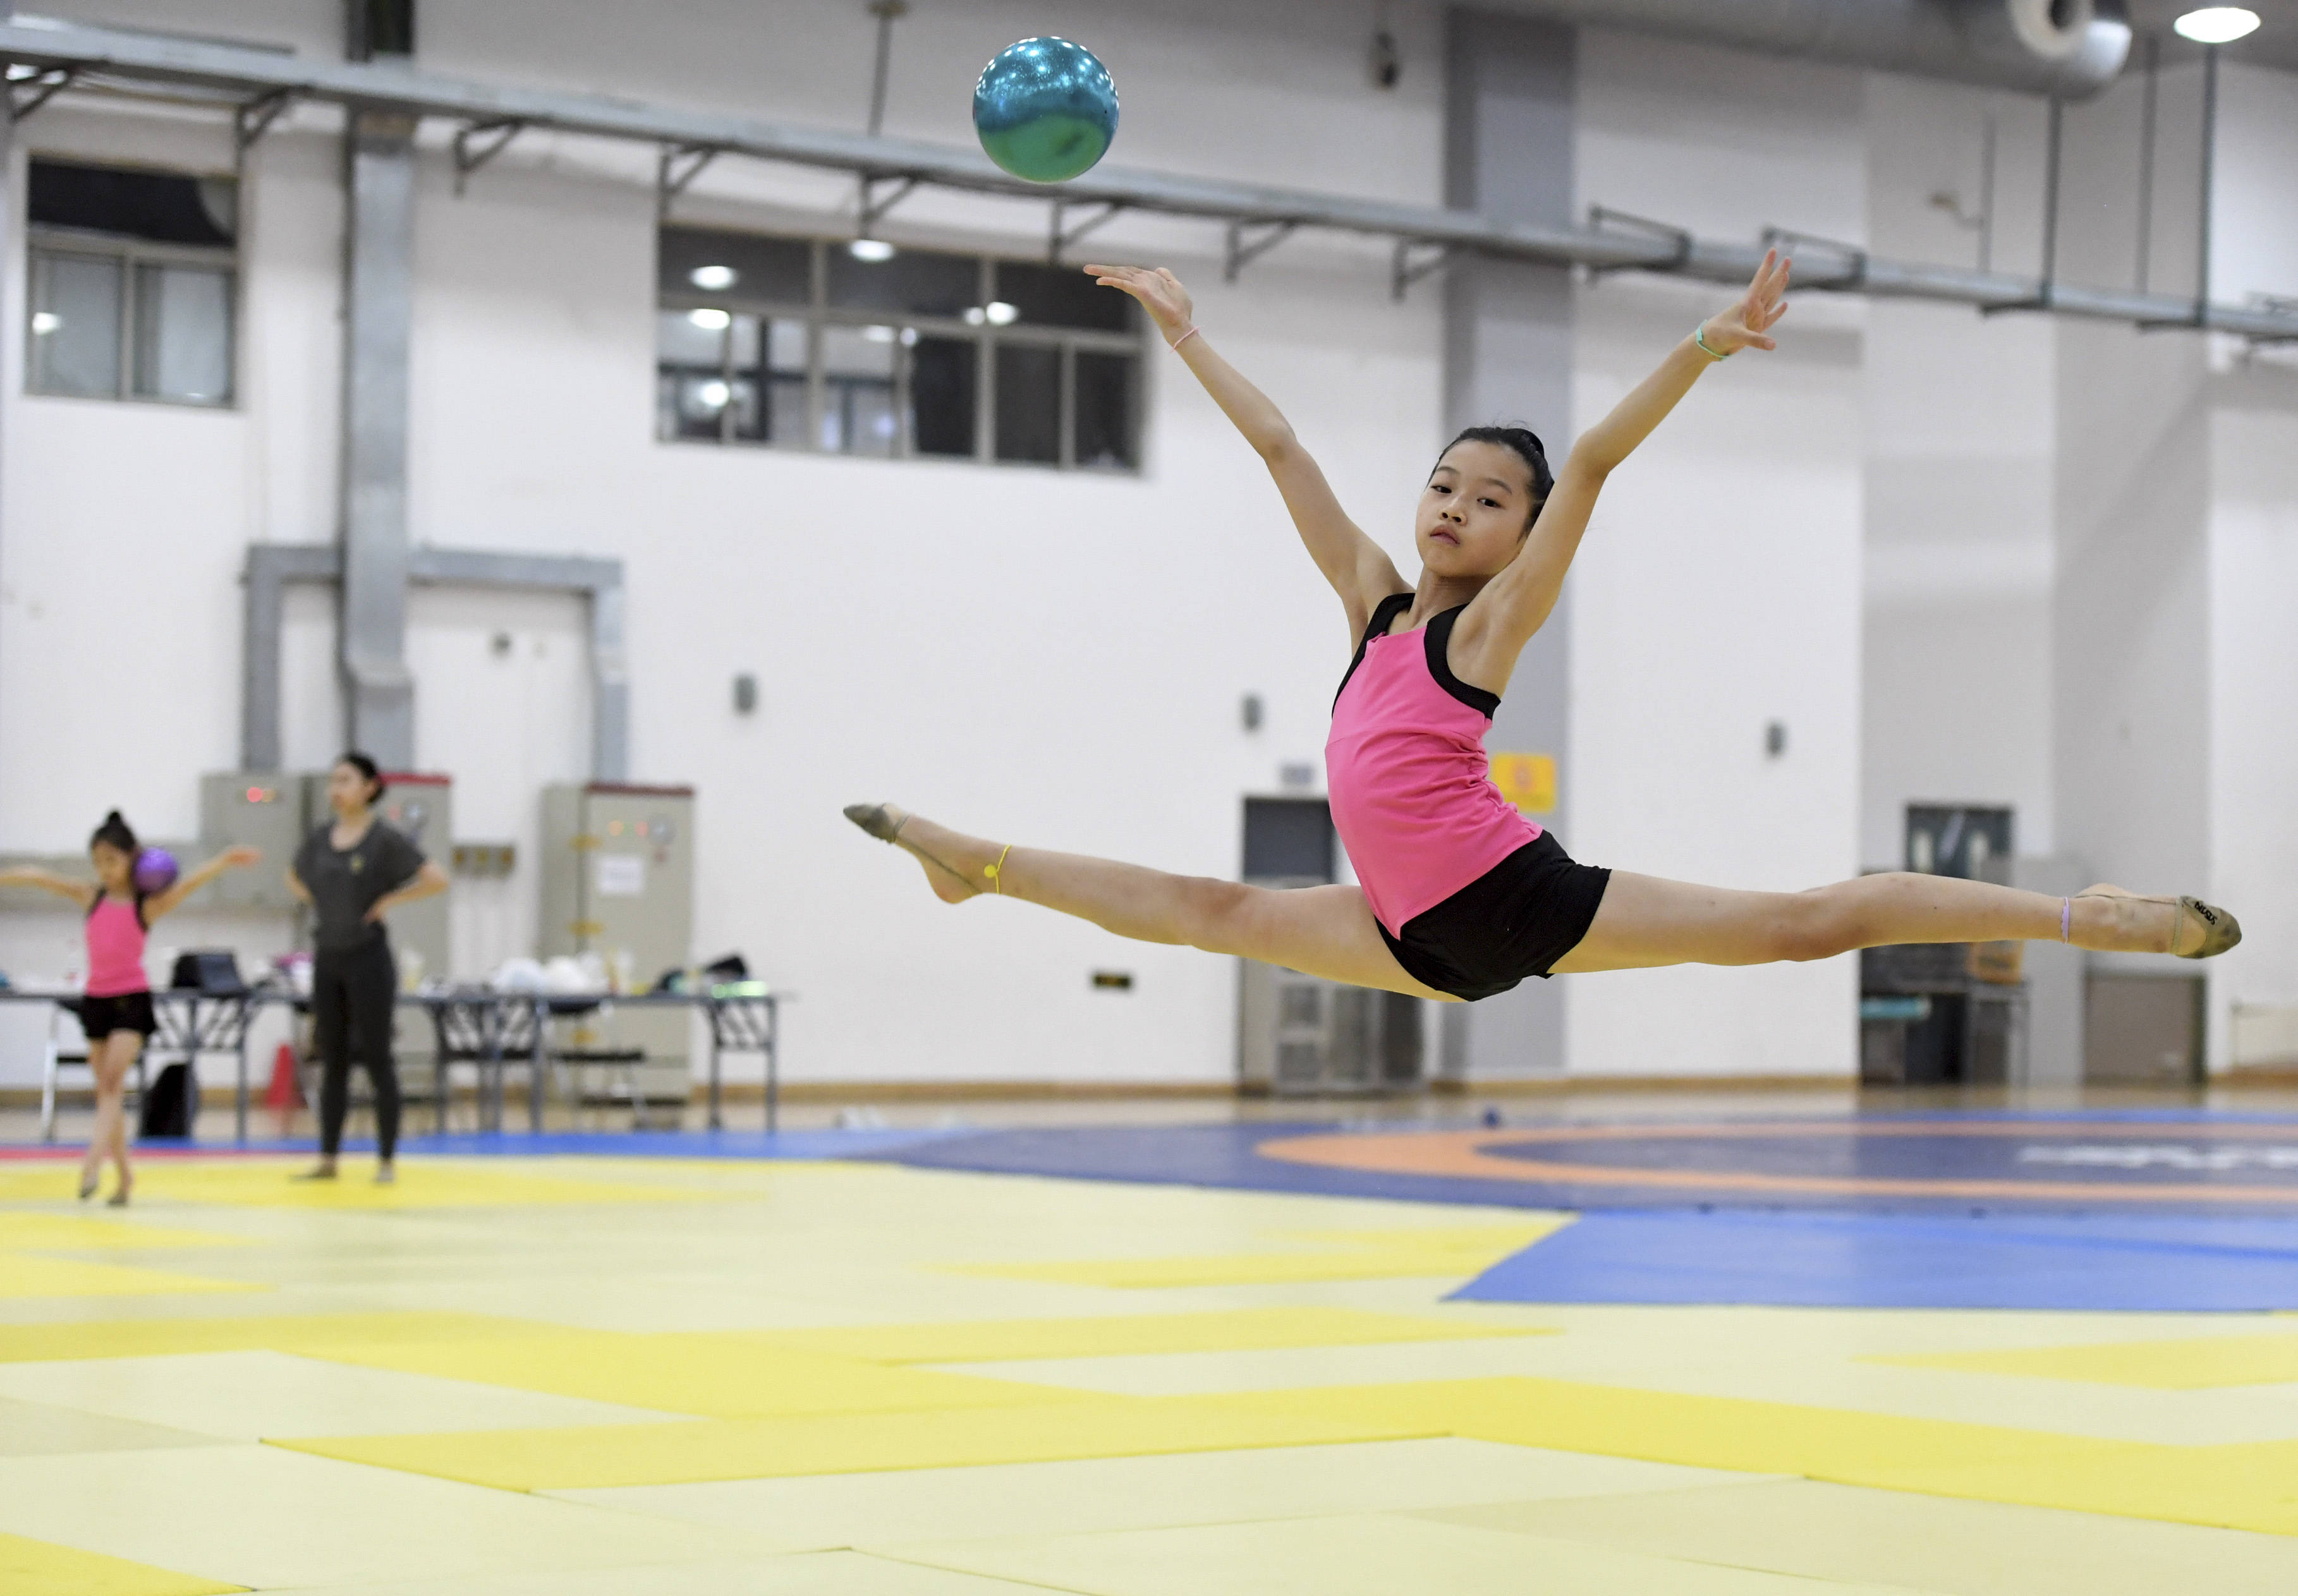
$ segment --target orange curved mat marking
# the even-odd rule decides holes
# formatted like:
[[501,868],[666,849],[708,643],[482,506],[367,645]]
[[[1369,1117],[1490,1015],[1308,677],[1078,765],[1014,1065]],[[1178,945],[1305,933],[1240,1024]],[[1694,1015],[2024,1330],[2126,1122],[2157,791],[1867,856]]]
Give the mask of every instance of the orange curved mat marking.
[[[2078,1199],[2104,1202],[2298,1204],[2298,1186],[2124,1184],[2082,1181],[1892,1179],[1625,1168],[1501,1156],[1488,1149],[1574,1142],[1687,1139],[1718,1140],[1828,1137],[2005,1137],[2034,1139],[2138,1132],[2172,1139],[2183,1133],[2179,1126],[2067,1122],[1905,1123],[1856,1125],[1808,1122],[1733,1123],[1708,1124],[1600,1125],[1508,1131],[1324,1135],[1274,1139],[1257,1145],[1261,1156],[1284,1161],[1361,1172],[1633,1188],[1857,1196]],[[2209,1126],[2212,1139],[2298,1139],[2298,1127],[2266,1123]]]

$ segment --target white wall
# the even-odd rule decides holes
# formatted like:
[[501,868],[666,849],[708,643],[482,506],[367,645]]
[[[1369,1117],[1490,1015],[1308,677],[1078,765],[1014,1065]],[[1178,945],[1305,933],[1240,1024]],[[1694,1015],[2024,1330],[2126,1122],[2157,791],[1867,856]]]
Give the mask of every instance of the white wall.
[[[946,910],[836,810],[882,795],[984,832],[1220,876],[1236,868],[1240,798],[1317,755],[1349,641],[1255,461],[1195,386],[1153,346],[1145,471],[1133,480],[663,445],[651,439],[652,152],[529,134],[454,196],[441,129],[427,130],[419,183],[411,512],[420,541],[621,558],[629,574],[634,777],[699,787],[697,949],[735,948],[793,990],[788,1060],[798,1078],[1225,1079],[1231,1067],[1232,969],[994,901]],[[1780,350],[1717,370],[1608,489],[1574,582],[1573,851],[1591,862],[1737,886],[1804,887],[1896,858],[1898,808],[1911,797],[2004,798],[2020,806],[2023,849],[2079,850],[2138,886],[2211,882],[2252,927],[2220,991],[2292,994],[2293,926],[2268,905],[2288,899],[2286,598],[2292,372],[2268,360],[2211,378],[2200,343],[2171,334],[1819,296],[1799,297]],[[224,415],[26,397],[9,357],[0,502],[0,848],[71,850],[113,803],[154,835],[191,833],[196,775],[236,760],[240,564],[248,540],[326,542],[335,535],[342,203],[333,119],[305,107],[259,146],[248,169],[241,406]],[[1591,30],[1580,51],[1579,197],[1734,238],[1773,226],[1960,263],[1976,243],[1930,196],[1976,205],[1976,128],[1998,117],[1998,267],[2034,267],[2041,119],[2036,103]],[[1277,0],[1033,4],[966,0],[918,11],[898,29],[887,130],[960,145],[978,63],[1014,37],[1057,30],[1100,50],[1126,97],[1116,162],[1426,203],[1440,191],[1438,9],[1399,6],[1407,77],[1392,95],[1365,80],[1365,17],[1310,29]],[[1389,301],[1385,245],[1302,234],[1223,286],[1212,226],[1125,218],[1094,251],[1169,260],[1191,281],[1209,333],[1288,409],[1357,516],[1409,566],[1409,514],[1439,433],[1439,293]],[[508,1],[424,11],[425,65],[856,129],[867,104],[872,24],[843,1],[642,8]],[[580,759],[587,695],[565,655],[485,652],[491,631],[571,649],[572,612],[426,595],[415,606],[418,755],[458,769],[465,835],[526,839],[523,789]],[[1843,1073],[1851,1068],[1853,962],[1611,975],[1567,983],[1570,1067],[1580,1073]],[[2228,70],[2213,270],[2220,296],[2298,289],[2287,149],[2298,122],[2289,77]],[[1723,295],[1619,277],[1578,290],[1575,410],[1591,420]],[[2136,157],[2129,85],[2072,116],[2064,261],[2084,281],[2120,281],[2136,252],[2116,178]],[[215,120],[61,103],[18,129],[16,147],[228,170],[232,151]],[[681,202],[688,220],[843,232],[855,201],[845,179],[727,160]],[[336,51],[335,0],[74,0],[72,15]],[[295,595],[287,612],[285,736],[293,763],[321,762],[342,737],[325,596]],[[2158,287],[2192,283],[2192,73],[2165,75],[2153,273]],[[1044,206],[920,193],[889,221],[897,240],[1035,254]],[[466,888],[456,909],[467,968],[529,934],[533,876]],[[74,956],[69,921],[0,913],[0,968],[54,974]],[[186,926],[268,953],[282,926]],[[1089,992],[1093,968],[1133,970],[1129,997]],[[758,675],[760,712],[734,715],[729,683]],[[1238,727],[1245,692],[1269,706],[1260,733]],[[1789,726],[1786,757],[1763,757],[1769,720]],[[2,1043],[0,1080],[23,1078],[22,1049]]]
[[[803,995],[788,1016],[789,1061],[803,1077],[1222,1079],[1231,1071],[1232,967],[1191,951],[1120,943],[1090,926],[994,902],[943,909],[905,861],[851,829],[839,805],[887,795],[988,832],[1224,876],[1236,869],[1242,794],[1276,790],[1280,762],[1318,762],[1327,700],[1349,653],[1338,607],[1299,549],[1265,474],[1199,390],[1152,364],[1147,466],[1137,480],[919,462],[867,463],[655,443],[651,432],[654,207],[647,154],[538,139],[513,150],[456,199],[440,152],[425,157],[418,214],[410,518],[418,541],[621,557],[629,575],[634,777],[698,786],[698,949],[742,948],[765,975]],[[10,457],[47,463],[10,479],[3,569],[39,604],[88,700],[163,704],[159,733],[132,757],[87,745],[68,704],[13,705],[44,670],[38,633],[0,626],[11,712],[0,718],[0,834],[13,846],[70,848],[115,801],[152,830],[190,832],[195,774],[236,757],[238,561],[249,538],[322,542],[333,534],[337,200],[329,134],[275,134],[258,158],[246,255],[248,404],[227,415],[15,399]],[[1392,96],[1367,85],[1356,37],[1298,38],[1269,10],[1239,15],[1182,6],[1079,21],[1130,96],[1120,153],[1131,162],[1418,199],[1438,169],[1427,16],[1408,19],[1420,71]],[[1208,330],[1287,407],[1360,519],[1406,554],[1410,505],[1438,440],[1435,296],[1391,306],[1380,251],[1302,240],[1224,288],[1213,229],[1120,224],[1102,248],[1134,251],[1177,238]],[[528,81],[577,81],[836,125],[860,121],[871,36],[839,7],[782,25],[772,51],[728,44],[760,25],[749,7],[567,30],[561,8],[432,9],[424,15],[426,64]],[[432,638],[419,596],[413,625],[419,763],[463,766],[462,831],[496,836],[514,817],[474,761],[501,729],[534,711],[533,688],[491,676],[475,613]],[[977,58],[1056,17],[991,8],[919,16],[901,34],[889,130],[959,140]],[[178,667],[105,644],[78,524],[169,594],[164,635],[194,652]],[[699,185],[684,214],[735,223],[805,217],[835,233],[849,187],[732,162]],[[288,736],[307,761],[338,726],[320,670],[333,634],[323,601],[290,606]],[[1028,255],[1042,247],[1043,207],[989,210],[943,198],[905,208],[905,235]],[[176,123],[120,152],[62,118],[28,127],[27,144],[161,158]],[[518,934],[476,886],[458,912],[467,938]],[[572,720],[519,759],[541,772],[583,737]],[[41,787],[15,774],[70,746],[70,781]],[[759,714],[734,716],[729,683],[746,670],[763,683]],[[1371,130],[1376,152],[1335,174],[1328,151]],[[1134,970],[1131,995],[1092,994],[1088,971]],[[1245,692],[1269,705],[1258,735],[1237,724]],[[151,470],[112,469],[124,432]],[[198,535],[161,526],[190,506]],[[580,60],[547,53],[579,33]]]
[[[1881,300],[1869,306],[1862,398],[1866,419],[1860,861],[1867,868],[1899,868],[1905,810],[1909,802],[2009,803],[2016,808],[2019,851],[2047,854],[2054,845],[2050,728],[2053,555],[2054,322],[2038,315],[1986,317],[1965,307]],[[1872,73],[1865,93],[1871,246],[1884,256],[1976,264],[1981,240],[1963,220],[1980,215],[1988,117],[1996,119],[1996,209],[2005,220],[2032,215],[2039,115],[2033,103],[1934,82]],[[1990,253],[2005,267],[2038,249],[2031,229],[2001,226]]]
[[[1574,573],[1572,835],[1562,839],[1576,858],[1617,868],[1735,887],[1796,890],[1853,874],[1857,863],[1861,471],[1860,359],[1864,308],[1855,300],[1802,300],[1781,325],[1779,352],[1742,356],[1713,374],[1608,484]],[[1771,223],[1856,243],[1865,230],[1859,75],[1592,32],[1583,39],[1578,192],[1584,202],[1682,219],[1706,234],[1745,237]],[[1849,959],[1750,971],[1696,967],[1577,977],[1567,986],[1567,1057],[1575,1072],[1662,1074],[1840,1073],[1853,1067],[1855,966]],[[1682,284],[1614,278],[1578,294],[1575,410],[1583,426],[1598,417],[1728,293]],[[1778,718],[1790,728],[1783,758],[1765,756],[1765,726]]]

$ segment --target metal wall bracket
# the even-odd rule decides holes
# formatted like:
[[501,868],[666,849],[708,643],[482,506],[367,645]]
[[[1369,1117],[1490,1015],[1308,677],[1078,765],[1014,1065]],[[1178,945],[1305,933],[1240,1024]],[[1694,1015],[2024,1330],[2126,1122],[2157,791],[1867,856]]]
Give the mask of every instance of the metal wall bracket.
[[458,129],[452,141],[452,152],[456,174],[453,190],[459,198],[464,193],[468,177],[500,153],[527,125],[516,118],[468,123]]
[[1600,205],[1590,206],[1590,226],[1600,234],[1608,228],[1661,238],[1672,244],[1673,253],[1669,259],[1657,263],[1640,261],[1616,265],[1590,261],[1586,267],[1593,279],[1621,270],[1668,270],[1680,268],[1691,260],[1695,240],[1688,229]]
[[1224,263],[1224,281],[1235,284],[1244,267],[1288,238],[1301,224],[1296,220],[1287,219],[1261,223],[1231,222],[1227,228]]
[[238,156],[244,159],[248,152],[271,128],[293,103],[294,96],[291,91],[278,90],[239,104],[233,112],[235,148]]
[[[871,238],[881,218],[918,186],[921,180],[917,177],[864,176],[860,181],[859,235]],[[894,183],[893,191],[882,199],[876,198],[877,186],[882,183]]]
[[[2272,316],[2298,318],[2298,299],[2254,292],[2247,297],[2246,303],[2252,307]],[[2253,346],[2277,346],[2298,341],[2298,332],[2271,334],[2254,333],[2247,335],[2247,342]]]
[[[1410,239],[1401,239],[1395,244],[1392,254],[1391,292],[1393,301],[1402,303],[1409,286],[1448,265],[1457,251],[1451,244],[1425,244]],[[1416,251],[1428,251],[1425,258],[1416,261],[1413,257]]]
[[1866,285],[1869,255],[1864,248],[1790,228],[1765,226],[1762,235],[1766,251],[1784,246],[1790,254],[1798,245],[1808,245],[1839,258],[1843,264],[1839,271],[1811,280],[1808,276],[1801,286],[1826,288],[1856,292]]
[[1050,266],[1061,266],[1063,251],[1129,208],[1123,201],[1101,203],[1088,218],[1064,231],[1065,214],[1070,208],[1068,202],[1055,200],[1052,207],[1047,260]]
[[[588,603],[592,686],[592,779],[616,782],[629,778],[630,689],[625,635],[624,572],[620,560],[417,547],[410,553],[408,579],[417,585],[492,588],[576,594]],[[243,768],[275,770],[282,763],[281,684],[285,588],[290,584],[341,583],[343,555],[336,545],[250,544],[245,564],[241,732]]]
[[2056,303],[2056,258],[2061,185],[2064,101],[2054,95],[2049,100],[2043,223],[2041,269],[2035,295],[2023,300],[1980,306],[1981,316],[1992,316],[2005,311],[2025,310],[2051,311]]
[[34,114],[56,95],[73,85],[79,75],[78,68],[69,67],[48,70],[25,79],[10,78],[8,84],[7,115],[12,123],[21,122]]
[[657,188],[658,216],[666,219],[674,202],[721,152],[717,146],[692,145],[665,145],[658,155]]

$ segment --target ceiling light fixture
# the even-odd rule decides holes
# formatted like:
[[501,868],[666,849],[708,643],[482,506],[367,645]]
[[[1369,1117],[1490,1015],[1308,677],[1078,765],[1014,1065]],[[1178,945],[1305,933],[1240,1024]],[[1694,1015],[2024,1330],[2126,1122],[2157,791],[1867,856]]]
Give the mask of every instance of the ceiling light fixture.
[[62,325],[61,317],[54,312],[42,311],[34,313],[30,321],[31,332],[37,335],[54,333]]
[[709,292],[721,292],[730,288],[738,281],[739,274],[732,267],[721,264],[707,264],[694,269],[690,275],[690,281],[698,288]]
[[725,381],[714,379],[701,383],[695,391],[696,396],[703,407],[711,410],[718,410],[725,407],[732,398],[732,389]]
[[993,300],[984,308],[986,318],[990,325],[1002,326],[1009,325],[1018,319],[1020,312],[1017,307],[1008,302]]
[[2253,32],[2261,23],[2257,12],[2239,6],[2211,6],[2188,12],[2176,19],[2173,29],[2181,37],[2194,42],[2211,45],[2234,42]]
[[711,308],[703,308],[690,311],[688,318],[690,324],[698,328],[709,331],[722,331],[730,325],[732,317],[726,310]]
[[889,260],[897,253],[895,246],[881,240],[865,237],[854,240],[847,246],[849,254],[856,259],[873,264]]

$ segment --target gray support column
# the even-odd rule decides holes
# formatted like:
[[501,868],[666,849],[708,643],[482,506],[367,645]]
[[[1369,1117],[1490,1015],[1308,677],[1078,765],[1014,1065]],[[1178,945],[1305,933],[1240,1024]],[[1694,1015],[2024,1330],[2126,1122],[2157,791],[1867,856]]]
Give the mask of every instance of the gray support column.
[[414,763],[413,686],[405,658],[409,546],[407,504],[414,185],[413,117],[387,110],[354,110],[347,140],[348,239],[342,547],[340,657],[350,739],[387,769],[408,769]]
[[[1517,222],[1557,226],[1572,226],[1576,32],[1571,26],[1457,9],[1448,15],[1445,203]],[[1531,426],[1559,463],[1571,441],[1572,284],[1569,268],[1470,256],[1459,257],[1445,276],[1444,375],[1447,430],[1509,421]],[[1476,1079],[1560,1072],[1565,1066],[1562,994],[1558,983],[1528,980],[1509,994],[1443,1010],[1442,1069],[1449,1075]],[[1568,674],[1572,591],[1569,582],[1551,617],[1524,651],[1486,742],[1494,751],[1548,753],[1557,759],[1559,775],[1558,810],[1540,819],[1570,845],[1562,794],[1569,786]]]

